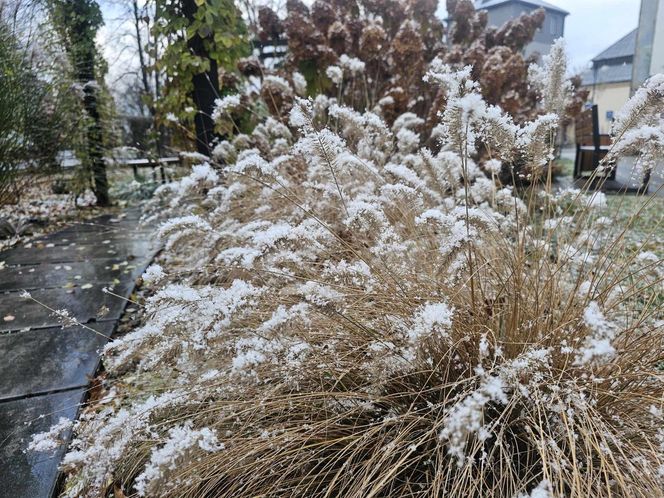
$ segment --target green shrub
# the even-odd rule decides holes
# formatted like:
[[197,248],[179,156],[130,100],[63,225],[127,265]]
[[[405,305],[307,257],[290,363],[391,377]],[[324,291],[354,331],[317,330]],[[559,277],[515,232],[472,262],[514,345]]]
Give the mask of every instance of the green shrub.
[[32,68],[26,54],[7,26],[0,22],[0,205],[17,200],[20,195],[22,185],[34,177],[25,173],[53,171],[58,166],[57,153],[70,127],[66,126],[67,113],[62,110],[68,104],[70,97],[58,81],[43,79]]

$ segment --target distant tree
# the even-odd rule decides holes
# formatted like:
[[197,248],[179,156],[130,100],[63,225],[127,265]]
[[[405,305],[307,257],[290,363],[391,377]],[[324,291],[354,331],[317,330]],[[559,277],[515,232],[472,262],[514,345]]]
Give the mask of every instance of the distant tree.
[[131,9],[135,38],[135,46],[140,68],[140,79],[142,86],[142,97],[143,103],[147,106],[153,119],[156,113],[154,105],[155,97],[155,87],[159,87],[157,83],[153,85],[151,81],[151,65],[148,59],[148,55],[146,52],[146,40],[143,39],[145,35],[143,25],[145,24],[149,25],[150,20],[148,12],[146,12],[148,4],[146,3],[141,7],[138,0],[131,0]]
[[[197,29],[188,37],[187,47],[191,54],[202,59],[206,62],[206,69],[201,72],[195,72],[192,76],[192,88],[191,95],[197,111],[194,120],[197,138],[196,142],[198,151],[206,155],[210,155],[210,144],[214,137],[214,125],[211,115],[213,111],[215,99],[219,96],[219,90],[218,65],[216,59],[210,56],[209,44],[205,44],[205,39],[214,35],[212,31]],[[196,17],[198,10],[197,0],[182,0],[182,12],[190,25],[194,25],[197,21]]]
[[246,27],[239,11],[232,0],[157,0],[156,13],[161,22],[154,24],[153,33],[159,40],[158,68],[164,71],[166,79],[163,93],[158,103],[161,114],[172,113],[184,123],[194,121],[197,151],[210,155],[210,144],[214,137],[214,125],[211,118],[215,100],[226,90],[220,86],[220,70],[233,70],[237,59],[249,53],[249,47]]
[[93,182],[93,189],[98,205],[103,206],[110,204],[106,166],[104,160],[104,140],[99,98],[99,88],[97,63],[100,57],[95,42],[96,33],[103,23],[101,11],[95,0],[48,0],[54,24],[59,32],[73,68],[75,78],[82,88],[84,107],[89,118],[87,129],[87,154],[90,164]]
[[[4,16],[0,15],[0,204],[14,201],[20,198],[23,185],[33,179],[35,174],[49,173],[57,169],[57,153],[63,143],[72,141],[71,130],[71,98],[67,92],[61,92],[61,82],[56,78],[41,74],[38,67],[33,66],[34,59],[31,52],[16,35],[14,28],[20,28],[24,26],[9,26]],[[32,174],[25,175],[26,170]]]

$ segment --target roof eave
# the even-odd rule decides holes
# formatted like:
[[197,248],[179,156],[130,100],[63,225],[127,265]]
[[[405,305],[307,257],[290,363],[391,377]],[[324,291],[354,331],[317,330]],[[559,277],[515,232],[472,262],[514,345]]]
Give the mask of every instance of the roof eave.
[[[629,37],[634,34],[638,32],[638,28],[637,28],[621,38],[612,45],[608,47],[590,61],[594,64],[604,61],[610,61],[615,60],[620,61],[624,59],[634,58],[635,54],[636,47],[635,46],[627,53],[624,52],[617,56],[611,53],[613,49]],[[623,61],[626,62],[632,62],[630,61]]]
[[584,83],[581,84],[580,87],[589,87],[603,85],[608,85],[631,83],[632,79],[615,79],[617,80],[603,81],[595,81]]
[[570,13],[561,8],[554,6],[549,7],[545,6],[539,6],[530,2],[527,0],[516,0],[517,2],[529,5],[538,7],[543,8],[546,10],[553,11],[562,14],[566,17],[570,15]]
[[[570,13],[556,6],[550,6],[552,7],[545,6],[541,6],[533,3],[527,0],[511,0],[515,2],[527,5],[533,7],[542,8],[546,10],[556,12],[566,17],[570,15]],[[477,11],[484,10],[488,11],[499,7],[506,3],[510,0],[505,0],[505,2],[498,4],[489,5],[487,6],[481,5],[475,8]]]

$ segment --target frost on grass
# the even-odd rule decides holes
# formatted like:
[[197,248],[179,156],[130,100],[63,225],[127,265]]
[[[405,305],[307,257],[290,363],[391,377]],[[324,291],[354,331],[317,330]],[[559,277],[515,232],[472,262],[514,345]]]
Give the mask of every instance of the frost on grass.
[[[285,79],[267,79],[263,89],[281,93],[291,106],[279,119],[267,118],[250,133],[231,136],[217,146],[218,163],[200,164],[185,178],[159,188],[150,204],[148,222],[162,224],[161,234],[168,242],[159,265],[146,270],[145,279],[158,286],[146,303],[145,323],[106,346],[103,357],[109,376],[130,382],[132,394],[86,415],[65,462],[83,496],[99,496],[108,482],[123,482],[128,492],[152,496],[346,496],[557,497],[562,489],[569,495],[607,497],[655,496],[661,491],[664,463],[662,424],[662,338],[661,275],[656,254],[626,251],[612,220],[602,216],[607,198],[574,190],[520,189],[501,180],[518,163],[526,181],[541,179],[551,158],[562,107],[568,102],[562,47],[558,42],[541,68],[531,70],[532,84],[543,102],[540,116],[522,123],[485,102],[470,67],[456,70],[435,60],[426,77],[445,97],[433,142],[420,133],[426,122],[410,111],[394,117],[391,127],[380,117],[389,98],[365,113],[327,96],[300,100]],[[615,131],[626,138],[637,136],[621,128],[631,118],[654,128],[663,109],[657,77],[630,102]],[[346,86],[370,74],[371,63],[346,57],[327,70],[335,85]],[[400,28],[400,35],[417,37],[409,21]],[[303,79],[293,74],[293,89],[302,95]]]
[[588,306],[584,311],[583,320],[591,333],[586,337],[577,357],[576,362],[580,364],[585,364],[592,361],[605,361],[614,356],[615,352],[612,341],[615,336],[617,327],[606,318],[600,309],[598,303],[593,301]]
[[146,269],[142,276],[142,278],[146,283],[150,284],[157,283],[166,276],[162,267],[157,264],[152,264]]
[[73,427],[73,421],[68,418],[60,417],[59,421],[47,431],[33,435],[28,445],[28,451],[45,452],[49,452],[63,445],[64,433]]
[[[163,445],[153,451],[143,471],[136,479],[135,488],[139,496],[148,496],[152,483],[163,478],[177,469],[178,463],[187,456],[191,457],[198,449],[209,453],[222,450],[225,446],[218,442],[216,434],[208,428],[198,429],[191,429],[191,423],[169,429],[168,437]],[[170,479],[169,487],[174,489],[181,484],[176,477]]]
[[432,338],[439,340],[443,340],[449,335],[449,331],[452,325],[453,310],[443,303],[428,303],[418,309],[415,314],[413,321],[413,325],[408,329],[408,340],[412,345],[416,345],[425,339]]
[[326,74],[335,85],[340,85],[343,80],[343,71],[339,66],[330,65],[326,70]]
[[466,457],[466,445],[468,437],[472,434],[476,434],[481,441],[489,438],[490,432],[484,425],[483,413],[486,406],[489,402],[507,403],[507,398],[502,380],[497,377],[489,377],[482,382],[479,388],[466,397],[460,402],[453,406],[444,422],[444,427],[440,433],[440,439],[448,443],[447,452],[458,459],[458,465],[462,467]]
[[542,480],[531,492],[527,494],[519,494],[517,498],[554,498],[555,495],[553,494],[551,484],[548,480]]
[[212,119],[216,121],[220,120],[224,114],[229,113],[241,105],[240,96],[238,95],[229,95],[220,99],[216,99],[214,103],[214,109],[212,115]]

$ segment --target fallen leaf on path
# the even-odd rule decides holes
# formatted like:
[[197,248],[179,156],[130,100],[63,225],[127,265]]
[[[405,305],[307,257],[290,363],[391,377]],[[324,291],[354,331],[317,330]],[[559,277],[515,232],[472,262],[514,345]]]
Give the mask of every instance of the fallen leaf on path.
[[10,322],[15,320],[15,316],[11,315],[7,315],[3,317],[3,320],[6,322]]
[[93,285],[88,283],[89,284],[85,284],[81,286],[81,289],[89,289],[93,287]]

